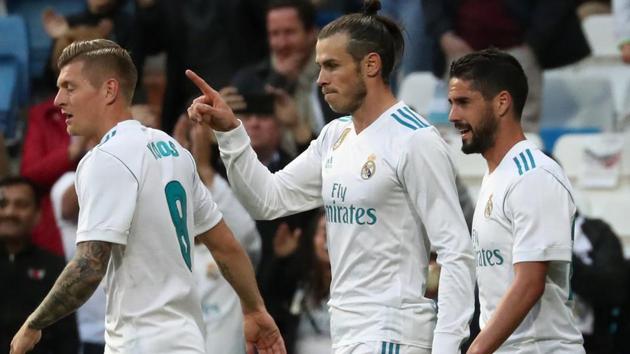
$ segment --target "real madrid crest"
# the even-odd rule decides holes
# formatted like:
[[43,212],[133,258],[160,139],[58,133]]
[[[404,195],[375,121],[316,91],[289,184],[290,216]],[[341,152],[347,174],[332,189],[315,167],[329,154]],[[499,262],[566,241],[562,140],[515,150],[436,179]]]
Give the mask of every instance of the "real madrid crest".
[[336,150],[343,142],[348,134],[351,130],[349,127],[344,129],[340,136],[334,144],[333,146],[333,150]]
[[376,161],[376,155],[372,154],[368,156],[368,160],[366,161],[362,167],[361,172],[361,177],[365,180],[369,179],[370,178],[375,174],[376,168],[375,159]]
[[484,214],[486,218],[489,218],[491,215],[493,207],[492,198],[492,194],[490,195],[485,208]]

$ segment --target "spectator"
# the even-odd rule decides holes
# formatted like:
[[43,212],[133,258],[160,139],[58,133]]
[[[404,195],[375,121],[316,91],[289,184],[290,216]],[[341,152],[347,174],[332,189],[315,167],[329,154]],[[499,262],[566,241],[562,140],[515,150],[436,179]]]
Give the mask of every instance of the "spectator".
[[[0,283],[4,289],[0,292],[0,347],[3,352],[7,352],[12,338],[23,322],[45,296],[66,264],[62,258],[38,247],[31,242],[31,236],[40,214],[40,207],[36,184],[23,177],[8,177],[0,180]],[[78,352],[78,336],[75,315],[70,315],[54,325],[43,335],[40,346],[34,349],[33,354],[72,354]]]
[[[226,86],[238,68],[257,61],[266,56],[267,50],[264,38],[264,21],[262,17],[267,0],[233,0],[229,1],[211,0],[185,0],[181,1],[163,0],[140,0],[136,9],[138,45],[133,48],[134,61],[138,67],[138,72],[142,74],[145,56],[166,52],[166,87],[161,112],[162,130],[168,133],[172,133],[180,113],[185,110],[186,101],[196,93],[195,89],[182,74],[186,68],[194,69],[211,82],[220,87]],[[247,43],[247,50],[243,50],[243,43]]]
[[[575,222],[573,260],[573,272],[571,280],[571,285],[576,295],[576,318],[583,333],[585,350],[589,354],[620,354],[625,352],[620,348],[616,348],[615,338],[619,336],[621,326],[623,305],[628,302],[628,284],[622,280],[629,279],[629,271],[624,259],[621,243],[609,225],[603,220],[589,218],[578,213]],[[614,288],[610,288],[611,284],[615,284]],[[627,342],[628,337],[622,339]]]
[[613,14],[615,22],[615,29],[621,53],[622,59],[626,64],[630,64],[630,0],[613,0]]
[[[274,89],[270,89],[282,106],[295,106],[295,116],[283,124],[293,129],[288,129],[283,136],[283,148],[293,156],[301,149],[297,146],[305,145],[318,135],[324,124],[338,117],[323,100],[323,95],[317,87],[316,81],[319,70],[315,62],[314,53],[317,31],[315,24],[315,10],[312,4],[306,0],[275,0],[270,3],[266,13],[267,23],[267,38],[271,52],[270,57],[257,64],[238,70],[231,83],[238,89],[224,88],[221,92],[228,103],[240,100],[239,94],[244,95],[261,92],[271,85]],[[310,134],[296,134],[296,127],[310,127]]]
[[446,65],[456,59],[475,50],[495,47],[506,51],[518,59],[526,72],[529,88],[529,95],[523,114],[523,129],[528,132],[537,132],[541,107],[542,89],[542,70],[567,65],[586,57],[590,51],[577,17],[575,3],[571,0],[494,0],[481,2],[472,0],[423,0],[427,30],[435,40],[433,54],[433,73],[438,77],[444,77]]
[[320,209],[317,217],[313,218],[304,236],[305,240],[303,244],[307,245],[305,255],[310,264],[305,273],[301,293],[296,302],[300,315],[300,322],[298,330],[297,353],[304,354],[318,354],[331,353],[330,317],[327,303],[330,295],[331,268],[327,245],[326,224],[325,212]]

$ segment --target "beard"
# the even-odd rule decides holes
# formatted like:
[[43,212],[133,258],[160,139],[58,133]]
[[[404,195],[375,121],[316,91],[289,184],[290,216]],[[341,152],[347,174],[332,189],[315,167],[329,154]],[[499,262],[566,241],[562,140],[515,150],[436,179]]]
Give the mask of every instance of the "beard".
[[468,124],[471,133],[471,137],[468,142],[467,142],[462,139],[462,146],[461,150],[466,154],[478,153],[482,154],[494,145],[496,138],[496,134],[498,127],[498,121],[494,116],[489,106],[484,113],[482,118],[478,126],[474,128]]
[[330,107],[335,113],[344,114],[351,114],[358,110],[358,109],[363,103],[367,94],[367,90],[366,85],[362,77],[358,74],[355,86],[354,84],[349,86],[353,88],[346,96],[348,98],[344,100],[346,102],[340,102],[336,104],[328,103]]

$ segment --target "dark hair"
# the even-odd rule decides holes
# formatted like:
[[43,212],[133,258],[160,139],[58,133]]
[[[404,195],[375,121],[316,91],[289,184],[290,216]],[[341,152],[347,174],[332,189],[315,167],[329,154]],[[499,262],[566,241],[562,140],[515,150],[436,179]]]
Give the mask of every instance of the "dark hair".
[[500,92],[504,90],[508,92],[512,96],[514,111],[516,115],[516,119],[520,121],[521,116],[528,93],[528,87],[527,78],[521,65],[514,57],[506,53],[493,48],[490,48],[465,55],[451,64],[449,78],[457,78],[472,82],[472,86],[475,90],[479,91],[486,100],[492,99]]
[[61,54],[58,60],[58,68],[61,69],[72,61],[79,60],[83,61],[85,65],[84,70],[87,69],[89,79],[93,86],[101,86],[103,77],[94,71],[103,69],[114,73],[119,81],[121,93],[126,99],[131,104],[137,80],[137,70],[128,52],[116,43],[112,41],[104,39],[94,39],[96,40],[80,41],[74,42],[66,47]]
[[31,179],[21,176],[8,176],[0,179],[0,188],[14,186],[23,185],[28,187],[31,189],[36,207],[40,207],[40,200],[42,195],[40,189]]
[[316,19],[316,10],[314,6],[310,1],[306,0],[271,0],[267,8],[267,14],[271,11],[280,8],[293,8],[296,10],[305,30],[310,30],[315,27]]
[[380,1],[376,0],[365,0],[363,13],[357,13],[343,16],[331,22],[322,29],[318,35],[318,39],[324,39],[339,33],[346,33],[349,37],[347,51],[357,62],[361,60],[368,54],[374,52],[380,56],[382,63],[381,75],[384,81],[388,83],[391,72],[398,66],[404,50],[404,41],[401,28],[393,20],[376,14],[380,7]]

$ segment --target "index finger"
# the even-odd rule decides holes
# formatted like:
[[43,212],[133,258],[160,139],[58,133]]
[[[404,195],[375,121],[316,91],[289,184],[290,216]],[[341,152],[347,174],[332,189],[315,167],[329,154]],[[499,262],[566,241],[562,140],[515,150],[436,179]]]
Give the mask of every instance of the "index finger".
[[185,71],[186,76],[197,86],[204,95],[208,96],[213,99],[214,99],[217,94],[218,96],[218,93],[206,82],[194,72],[193,71],[189,69]]

